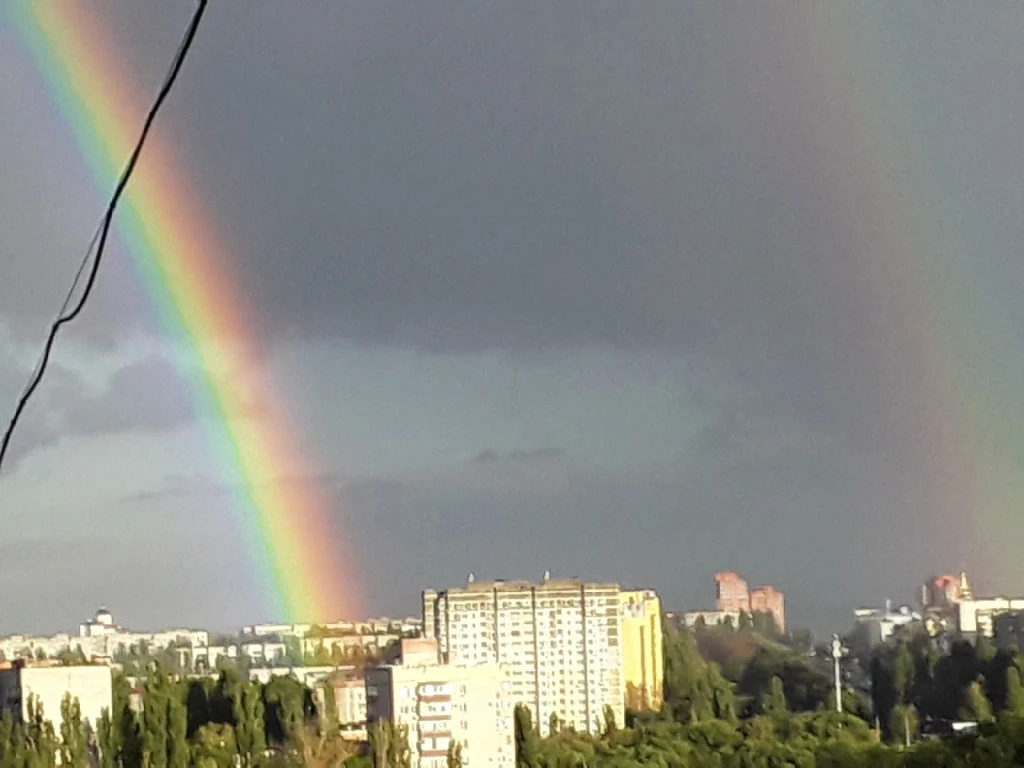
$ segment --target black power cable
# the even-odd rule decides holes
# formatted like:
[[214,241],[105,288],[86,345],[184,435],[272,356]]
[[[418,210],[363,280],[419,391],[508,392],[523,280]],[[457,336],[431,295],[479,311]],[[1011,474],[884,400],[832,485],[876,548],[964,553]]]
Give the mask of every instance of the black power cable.
[[[51,326],[43,349],[42,356],[17,404],[14,412],[0,442],[0,472],[9,448],[13,434],[31,398],[38,388],[46,372],[57,336],[63,326],[72,322],[82,311],[95,285],[114,215],[118,204],[139,160],[143,148],[160,109],[173,87],[194,39],[209,0],[199,0],[197,8],[184,34],[155,100],[146,117],[141,134],[119,179],[98,229],[80,265],[57,318]],[[86,282],[78,301],[72,305],[73,297],[82,277],[87,273]]]

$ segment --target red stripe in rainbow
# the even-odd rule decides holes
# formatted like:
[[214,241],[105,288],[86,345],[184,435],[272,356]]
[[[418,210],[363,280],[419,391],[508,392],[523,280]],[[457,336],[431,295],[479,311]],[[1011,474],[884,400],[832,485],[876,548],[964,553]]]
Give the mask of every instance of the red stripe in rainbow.
[[[201,422],[232,489],[232,502],[262,591],[276,620],[331,621],[360,609],[350,567],[332,522],[333,499],[314,484],[288,480],[310,472],[294,433],[268,383],[257,379],[254,366],[245,365],[244,349],[256,347],[250,311],[219,255],[225,251],[185,178],[158,121],[158,129],[151,135],[115,220],[143,285],[154,306],[163,329],[184,356],[182,364]],[[109,193],[139,134],[146,104],[130,103],[124,63],[115,61],[112,53],[118,50],[83,4],[15,1],[8,9],[59,111],[72,132],[86,164],[105,194]],[[246,387],[258,387],[261,408],[254,417]],[[182,74],[187,81],[188,62]]]

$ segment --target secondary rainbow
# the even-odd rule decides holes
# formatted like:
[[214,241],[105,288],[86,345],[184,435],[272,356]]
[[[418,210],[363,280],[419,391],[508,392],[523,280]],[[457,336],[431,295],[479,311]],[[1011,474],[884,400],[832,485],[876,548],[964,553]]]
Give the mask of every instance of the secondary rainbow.
[[[231,505],[268,609],[277,621],[328,621],[358,610],[358,597],[351,566],[334,523],[336,501],[303,477],[313,471],[269,381],[257,379],[257,367],[247,364],[245,350],[257,347],[252,314],[222,258],[226,252],[201,203],[202,194],[188,180],[159,121],[147,145],[114,222],[165,335],[174,342],[199,418],[221,471],[220,479],[231,489]],[[119,46],[85,4],[17,1],[6,4],[8,12],[61,117],[73,135],[81,156],[104,196],[109,194],[137,138],[147,105],[130,101],[129,64],[115,59]],[[249,398],[254,389],[260,398],[258,412],[253,414]],[[178,87],[187,87],[190,66],[187,61]],[[101,198],[97,196],[97,218],[101,211]]]
[[974,266],[978,243],[968,235],[972,200],[951,197],[965,186],[955,183],[943,152],[930,145],[929,114],[899,55],[913,44],[902,36],[895,4],[791,3],[757,6],[762,35],[753,34],[755,54],[764,70],[784,72],[793,90],[786,92],[800,105],[769,103],[791,121],[791,132],[778,140],[798,147],[827,201],[829,225],[840,233],[833,258],[834,277],[855,296],[867,338],[857,338],[853,371],[864,368],[869,407],[901,416],[905,433],[896,466],[907,467],[916,479],[905,486],[914,525],[897,527],[934,546],[951,570],[965,564],[980,581],[1000,590],[1024,587],[1016,557],[1022,542],[1020,511],[1024,496],[1024,453],[1018,427],[1020,374],[1007,374],[1005,361],[1015,333],[998,314],[999,303]]

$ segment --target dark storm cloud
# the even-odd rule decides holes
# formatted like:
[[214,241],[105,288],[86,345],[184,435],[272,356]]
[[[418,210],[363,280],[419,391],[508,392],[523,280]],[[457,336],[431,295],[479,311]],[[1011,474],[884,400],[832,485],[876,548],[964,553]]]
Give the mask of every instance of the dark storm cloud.
[[[99,393],[93,394],[79,375],[54,363],[18,425],[11,445],[10,466],[37,450],[54,444],[66,437],[101,435],[127,431],[157,432],[181,426],[191,420],[192,412],[185,388],[174,367],[161,358],[152,357],[128,365],[115,372]],[[17,397],[28,379],[29,372],[10,365],[6,375],[0,376],[0,401],[4,404],[3,423],[5,427]]]
[[441,3],[383,4],[304,5],[304,12],[272,5],[216,8],[168,121],[212,217],[236,252],[232,256],[270,331],[442,349],[541,347],[586,343],[677,346],[769,324],[779,333],[803,322],[819,307],[801,307],[798,286],[822,281],[822,237],[813,231],[799,236],[796,222],[823,214],[814,189],[799,190],[800,171],[786,166],[786,155],[755,157],[759,147],[772,152],[774,135],[790,128],[783,120],[766,124],[758,102],[744,96],[755,63],[723,42],[726,35],[750,31],[719,12],[676,3],[628,7],[485,4],[470,10]]

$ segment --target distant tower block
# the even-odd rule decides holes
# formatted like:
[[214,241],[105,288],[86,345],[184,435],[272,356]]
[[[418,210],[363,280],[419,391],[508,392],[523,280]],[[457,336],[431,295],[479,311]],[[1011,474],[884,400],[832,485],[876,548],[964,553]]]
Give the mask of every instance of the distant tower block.
[[750,595],[747,582],[735,572],[729,571],[715,574],[717,597],[717,610],[722,611],[747,614],[750,610]]

